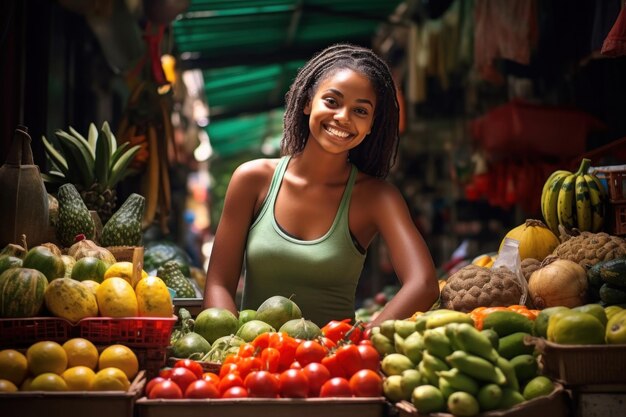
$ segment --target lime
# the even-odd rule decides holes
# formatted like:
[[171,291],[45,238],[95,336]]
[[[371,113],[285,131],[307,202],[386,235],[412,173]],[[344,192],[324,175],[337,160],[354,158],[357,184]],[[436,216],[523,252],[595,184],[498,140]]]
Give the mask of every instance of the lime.
[[469,417],[477,415],[479,412],[479,404],[475,397],[468,393],[462,391],[458,391],[451,394],[447,401],[448,410],[455,416],[460,417]]
[[386,398],[393,402],[398,402],[403,400],[407,400],[411,397],[405,397],[405,394],[402,389],[402,375],[392,375],[385,378],[383,382],[383,392]]
[[417,409],[420,414],[427,414],[433,412],[445,411],[445,401],[443,395],[439,389],[432,385],[422,385],[416,388],[415,388],[412,394],[411,400],[413,404]]
[[530,400],[539,397],[549,395],[554,389],[554,385],[552,381],[548,378],[544,376],[537,376],[528,382],[524,388],[523,392],[523,396],[526,400]]

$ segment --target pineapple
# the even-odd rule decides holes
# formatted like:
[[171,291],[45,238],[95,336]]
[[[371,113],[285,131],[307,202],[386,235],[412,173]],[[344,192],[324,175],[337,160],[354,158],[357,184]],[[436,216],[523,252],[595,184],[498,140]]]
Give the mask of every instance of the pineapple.
[[117,142],[106,120],[102,126],[100,135],[94,123],[90,124],[87,139],[70,126],[68,132],[59,129],[55,131],[55,135],[58,140],[58,147],[54,146],[46,137],[42,137],[44,148],[50,164],[50,170],[41,176],[48,187],[55,188],[66,183],[74,184],[85,204],[89,209],[97,212],[103,224],[109,219],[116,209],[117,199],[115,187],[118,183],[132,172],[128,167],[141,147],[137,145],[130,147],[127,142],[117,147]]

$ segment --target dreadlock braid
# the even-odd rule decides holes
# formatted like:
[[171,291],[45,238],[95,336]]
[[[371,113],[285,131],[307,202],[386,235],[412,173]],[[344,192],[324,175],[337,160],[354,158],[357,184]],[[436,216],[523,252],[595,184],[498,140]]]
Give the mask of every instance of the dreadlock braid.
[[396,158],[399,135],[399,109],[394,82],[387,64],[370,49],[348,44],[338,44],[329,47],[317,54],[300,69],[286,96],[286,109],[284,117],[284,135],[281,142],[282,153],[294,155],[303,151],[309,135],[308,118],[304,113],[304,108],[313,97],[318,86],[323,80],[337,71],[349,68],[366,76],[374,87],[377,98],[373,124],[370,134],[355,148],[350,151],[349,159],[362,172],[380,178],[386,177]]

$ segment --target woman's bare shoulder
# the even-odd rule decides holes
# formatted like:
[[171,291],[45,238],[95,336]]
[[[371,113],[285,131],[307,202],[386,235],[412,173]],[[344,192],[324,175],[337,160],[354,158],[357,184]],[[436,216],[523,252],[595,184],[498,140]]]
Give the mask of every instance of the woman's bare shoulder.
[[279,161],[279,159],[273,158],[264,158],[262,159],[258,159],[247,161],[238,166],[233,173],[231,181],[248,183],[249,185],[256,184],[263,184],[270,180],[274,172]]

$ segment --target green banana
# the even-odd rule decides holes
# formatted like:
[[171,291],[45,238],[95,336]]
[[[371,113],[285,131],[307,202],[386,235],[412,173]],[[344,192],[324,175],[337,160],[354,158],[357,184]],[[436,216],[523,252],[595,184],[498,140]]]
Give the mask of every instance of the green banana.
[[421,363],[423,363],[425,368],[433,373],[433,374],[439,371],[449,370],[450,368],[446,362],[425,350],[423,354]]
[[432,370],[428,368],[425,364],[423,360],[418,364],[417,368],[420,373],[421,373],[422,377],[425,381],[426,384],[437,386],[439,377],[436,375],[435,371]]
[[589,174],[585,174],[584,179],[587,184],[589,192],[591,205],[592,221],[591,232],[597,232],[601,230],[604,224],[604,219],[605,215],[604,211],[604,197],[603,193],[604,189],[602,185],[594,175]]
[[592,217],[590,195],[588,186],[583,173],[580,175],[576,176],[575,186],[576,216],[577,226],[580,231],[591,231],[592,227]]
[[543,203],[545,198],[550,191],[550,188],[553,181],[557,176],[562,176],[565,174],[569,175],[571,172],[564,170],[557,170],[550,174],[550,175],[543,185],[541,196],[541,208],[542,214],[545,219],[546,213],[545,211],[546,207]]
[[[424,346],[429,353],[434,355],[443,360],[447,356],[453,352],[450,342],[445,333],[443,326],[438,328],[426,330],[423,335],[423,342]],[[440,328],[443,331],[439,331]]]
[[453,322],[448,324],[444,327],[446,335],[450,343],[452,351],[459,350],[466,350],[464,345],[460,341],[457,337],[456,331],[460,323]]
[[576,226],[574,206],[575,192],[575,185],[577,174],[573,174],[566,177],[562,184],[558,197],[558,223],[564,226],[565,228],[570,229]]
[[447,312],[440,314],[432,315],[427,318],[426,325],[426,329],[431,329],[444,326],[450,323],[467,323],[473,325],[474,323],[472,318],[468,314],[458,311],[448,310]]
[[462,372],[457,368],[452,368],[447,371],[439,371],[435,373],[440,377],[440,382],[443,378],[448,385],[456,391],[463,391],[473,395],[477,395],[480,387],[479,383],[477,383],[475,379]]
[[456,328],[456,337],[465,348],[464,350],[469,353],[474,354],[488,360],[493,363],[496,362],[499,356],[497,352],[493,347],[487,336],[483,334],[473,326],[461,322]]
[[506,382],[505,386],[513,389],[519,392],[519,382],[514,368],[512,364],[506,359],[502,357],[498,357],[496,364],[497,368],[499,368],[506,377]]
[[482,381],[491,382],[502,385],[506,382],[506,378],[502,371],[489,361],[478,356],[470,354],[464,351],[459,351],[454,352],[446,358],[447,363],[453,367],[458,368],[459,370],[472,377]]
[[542,203],[545,223],[553,232],[558,233],[558,200],[559,192],[564,181],[567,176],[572,175],[568,170],[558,175],[555,175],[552,180],[548,190],[542,199]]

